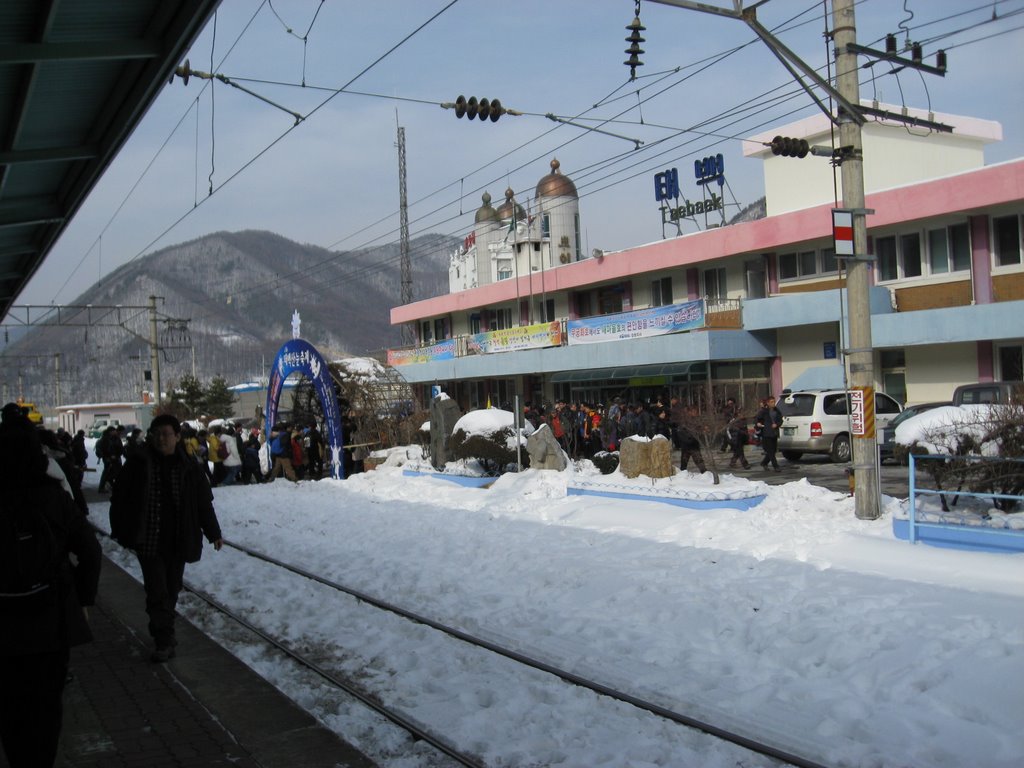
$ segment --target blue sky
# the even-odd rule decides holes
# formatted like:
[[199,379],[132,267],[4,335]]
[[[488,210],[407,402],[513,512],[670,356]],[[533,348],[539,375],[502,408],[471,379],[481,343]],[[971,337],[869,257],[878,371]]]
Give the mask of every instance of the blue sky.
[[[760,161],[743,158],[738,140],[817,111],[764,44],[740,21],[643,1],[640,12],[646,42],[637,80],[629,83],[624,51],[635,4],[629,0],[456,0],[379,0],[357,3],[328,0],[226,0],[188,55],[193,69],[218,72],[305,119],[297,125],[289,113],[223,83],[198,79],[168,85],[17,303],[70,303],[85,288],[123,263],[154,250],[220,230],[266,229],[302,243],[347,250],[398,240],[397,123],[405,127],[410,230],[413,236],[433,232],[465,236],[484,190],[498,203],[510,186],[525,205],[553,156],[578,187],[585,249],[616,249],[660,239],[663,230],[653,190],[654,173],[677,165],[684,196],[700,197],[689,172],[696,157],[724,153],[729,214],[763,195]],[[1024,0],[861,0],[856,9],[859,43],[881,47],[885,32],[923,43],[927,63],[941,47],[950,51],[946,78],[905,71],[896,76],[863,70],[861,97],[1001,121],[1005,140],[985,150],[988,163],[1024,156]],[[821,0],[772,0],[758,9],[758,18],[813,67],[826,65],[825,14]],[[527,115],[472,123],[436,106],[460,95],[495,98]],[[548,112],[628,138],[615,137],[549,121]],[[708,0],[721,7],[732,7],[731,0]]]

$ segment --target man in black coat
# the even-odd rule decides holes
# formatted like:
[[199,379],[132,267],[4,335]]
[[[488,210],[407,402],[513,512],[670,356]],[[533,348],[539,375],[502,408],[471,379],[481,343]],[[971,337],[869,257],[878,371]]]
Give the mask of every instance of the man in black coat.
[[755,418],[756,427],[761,431],[761,444],[764,451],[764,457],[759,465],[766,470],[770,462],[775,472],[781,471],[776,456],[778,440],[783,419],[783,415],[776,405],[776,397],[769,396]]
[[47,457],[43,454],[38,430],[25,419],[23,424],[12,423],[6,411],[0,431],[0,527],[3,549],[0,606],[0,738],[9,766],[53,766],[56,756],[63,715],[62,696],[67,678],[70,648],[92,640],[84,609],[95,603],[102,558],[96,536],[59,482],[47,474]]
[[201,556],[203,535],[219,551],[222,545],[222,535],[213,505],[212,492],[204,470],[188,457],[180,443],[181,427],[177,419],[168,413],[156,417],[150,425],[146,449],[131,457],[122,470],[114,486],[110,508],[111,536],[122,545],[135,551],[142,569],[150,633],[156,646],[151,658],[155,662],[165,662],[175,655],[174,619],[178,594],[182,588],[185,563],[197,562]]

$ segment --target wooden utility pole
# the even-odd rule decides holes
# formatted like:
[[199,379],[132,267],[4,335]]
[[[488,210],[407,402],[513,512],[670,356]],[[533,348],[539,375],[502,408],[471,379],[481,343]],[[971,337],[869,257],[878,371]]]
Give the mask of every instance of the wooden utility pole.
[[[848,335],[850,344],[846,350],[850,385],[872,395],[865,399],[871,412],[866,415],[871,426],[864,435],[851,436],[851,443],[855,484],[855,515],[861,519],[877,519],[880,515],[877,445],[874,429],[873,394],[875,382],[870,305],[870,262],[867,258],[867,242],[861,122],[840,107],[840,144],[845,150],[841,168],[843,208],[852,211],[854,257],[847,261]],[[856,44],[854,0],[833,0],[833,40],[835,48],[837,89],[847,103],[859,105],[859,74],[857,54],[847,49],[850,44]]]

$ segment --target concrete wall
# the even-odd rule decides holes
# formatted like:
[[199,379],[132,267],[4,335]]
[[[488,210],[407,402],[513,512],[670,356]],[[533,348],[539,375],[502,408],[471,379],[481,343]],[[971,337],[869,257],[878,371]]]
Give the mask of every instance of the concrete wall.
[[907,403],[918,403],[947,400],[951,398],[953,390],[959,384],[977,382],[978,364],[975,342],[939,345],[917,346],[905,348]]
[[788,387],[793,380],[809,368],[831,365],[839,365],[838,360],[825,360],[824,355],[824,342],[836,342],[837,354],[840,347],[839,330],[837,322],[791,328],[780,329],[777,336],[778,344],[778,353],[782,360],[782,385]]

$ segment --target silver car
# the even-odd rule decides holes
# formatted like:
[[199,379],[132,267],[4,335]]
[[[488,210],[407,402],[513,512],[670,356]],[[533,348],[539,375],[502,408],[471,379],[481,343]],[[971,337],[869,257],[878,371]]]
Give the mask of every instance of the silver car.
[[[849,461],[851,457],[851,446],[849,410],[850,396],[846,390],[808,390],[784,393],[776,403],[784,417],[778,441],[778,447],[783,457],[790,461],[798,461],[804,453],[828,454],[833,462],[840,463]],[[881,392],[875,392],[876,435],[903,410],[901,405],[891,397]]]

